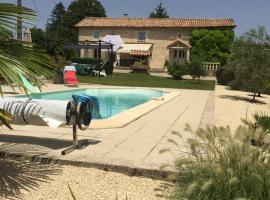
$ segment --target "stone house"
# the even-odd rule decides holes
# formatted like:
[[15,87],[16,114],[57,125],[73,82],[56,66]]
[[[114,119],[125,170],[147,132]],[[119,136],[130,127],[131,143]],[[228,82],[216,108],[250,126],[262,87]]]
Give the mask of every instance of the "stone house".
[[[200,28],[213,29],[232,29],[236,26],[233,19],[185,19],[163,18],[131,18],[125,17],[113,18],[101,17],[103,18],[93,17],[87,17],[75,25],[77,26],[79,33],[78,41],[87,41],[100,40],[107,35],[120,35],[124,43],[124,45],[116,52],[116,56],[119,66],[128,66],[133,63],[124,62],[129,60],[136,61],[145,61],[152,71],[163,71],[165,62],[166,60],[170,63],[184,63],[189,61],[190,55],[190,51],[192,47],[190,43],[190,34],[192,30]],[[81,57],[95,57],[97,53],[93,50],[81,49]]]

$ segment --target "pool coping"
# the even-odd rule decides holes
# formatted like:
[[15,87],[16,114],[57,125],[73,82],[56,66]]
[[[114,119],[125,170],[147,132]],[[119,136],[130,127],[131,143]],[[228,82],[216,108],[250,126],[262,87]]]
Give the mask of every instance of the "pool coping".
[[[147,114],[157,108],[161,106],[175,98],[181,94],[181,92],[179,91],[163,88],[151,88],[139,87],[135,87],[115,86],[117,87],[111,86],[104,86],[100,87],[99,85],[95,85],[95,87],[91,87],[92,90],[93,88],[98,89],[125,89],[130,88],[135,89],[158,90],[164,92],[164,95],[159,97],[155,97],[151,100],[120,113],[113,116],[109,118],[103,119],[93,119],[91,122],[89,129],[105,129],[118,128],[122,128],[133,122],[143,116]],[[71,88],[66,88],[66,90],[61,90],[45,92],[46,93],[50,94],[57,93],[63,91],[70,91],[83,90],[90,89],[91,88],[83,87],[81,88],[75,88],[77,89]],[[14,95],[18,97],[21,96],[26,96],[24,95]]]

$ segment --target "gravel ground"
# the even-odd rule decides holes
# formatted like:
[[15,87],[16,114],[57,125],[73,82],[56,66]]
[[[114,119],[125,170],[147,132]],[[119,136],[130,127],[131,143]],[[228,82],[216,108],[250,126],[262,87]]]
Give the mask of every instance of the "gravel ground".
[[262,111],[270,113],[270,96],[262,94],[262,97],[255,97],[259,102],[255,103],[250,102],[252,97],[247,92],[235,91],[226,89],[224,86],[216,85],[215,94],[215,125],[221,126],[225,126],[230,125],[233,131],[235,129],[240,125],[244,125],[241,120],[246,118],[250,119],[252,114],[257,111]]
[[67,185],[69,184],[73,192],[78,200],[105,200],[126,199],[126,195],[130,200],[157,200],[166,199],[164,195],[164,188],[166,188],[169,183],[161,181],[138,177],[131,177],[120,173],[108,172],[95,169],[78,167],[68,166],[61,166],[61,172],[50,176],[51,180],[43,182],[40,180],[38,187],[30,189],[29,191],[21,190],[22,194],[17,197],[17,199],[28,200],[72,200],[72,198]]

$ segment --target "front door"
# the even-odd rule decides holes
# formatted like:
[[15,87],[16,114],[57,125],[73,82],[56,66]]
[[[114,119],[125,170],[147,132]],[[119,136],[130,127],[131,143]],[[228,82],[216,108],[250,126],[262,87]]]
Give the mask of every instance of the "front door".
[[187,50],[185,49],[174,48],[170,48],[169,50],[169,54],[170,60],[169,59],[170,64],[178,63],[183,64],[187,62]]

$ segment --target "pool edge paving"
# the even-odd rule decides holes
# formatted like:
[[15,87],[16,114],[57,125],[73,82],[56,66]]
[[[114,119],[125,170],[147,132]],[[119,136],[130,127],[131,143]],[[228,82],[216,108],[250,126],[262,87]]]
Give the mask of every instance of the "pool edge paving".
[[[84,167],[88,167],[111,171],[119,172],[134,176],[142,176],[159,179],[162,179],[173,171],[160,170],[160,166],[170,160],[170,164],[174,161],[169,157],[161,158],[156,147],[164,145],[170,131],[176,129],[182,132],[185,123],[190,123],[194,129],[198,128],[202,124],[207,124],[212,125],[213,109],[213,102],[212,97],[214,96],[212,91],[192,90],[176,90],[182,94],[163,104],[123,128],[110,129],[90,130],[83,132],[79,131],[79,140],[99,141],[97,144],[90,144],[81,150],[77,150],[66,156],[61,156],[60,153],[64,146],[70,145],[72,137],[71,130],[64,128],[56,130],[52,130],[46,127],[41,128],[32,126],[24,127],[25,126],[16,127],[18,131],[8,131],[7,139],[3,140],[0,136],[0,151],[5,153],[7,156],[39,162],[46,163],[55,163],[65,165],[74,165]],[[5,149],[1,148],[6,143],[15,145],[9,149]],[[18,148],[21,143],[22,147]]]

